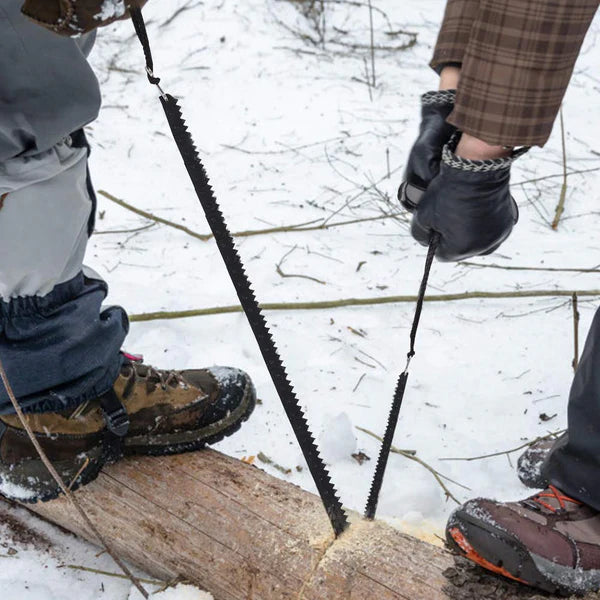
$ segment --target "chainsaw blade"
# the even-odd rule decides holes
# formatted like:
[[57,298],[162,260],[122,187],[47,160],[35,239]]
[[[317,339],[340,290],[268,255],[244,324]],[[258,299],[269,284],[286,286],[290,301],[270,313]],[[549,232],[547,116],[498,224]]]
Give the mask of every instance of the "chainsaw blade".
[[169,94],[162,94],[160,99],[172,132],[205,214],[207,220],[249,323],[256,339],[264,360],[306,461],[336,535],[342,533],[350,523],[344,510],[326,467],[322,459],[301,407],[289,379],[284,366],[253,291],[242,262],[210,184],[205,170],[183,117],[177,100]]

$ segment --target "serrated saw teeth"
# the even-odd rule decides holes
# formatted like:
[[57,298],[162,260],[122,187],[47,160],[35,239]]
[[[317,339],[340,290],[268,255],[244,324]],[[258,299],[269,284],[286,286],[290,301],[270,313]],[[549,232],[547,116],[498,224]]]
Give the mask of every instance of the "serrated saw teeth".
[[349,522],[311,432],[308,423],[300,406],[249,281],[246,272],[211,187],[208,178],[190,134],[182,117],[181,110],[174,97],[167,95],[160,98],[172,132],[205,214],[207,220],[245,313],[256,339],[276,389],[307,463],[335,533],[338,535],[347,528]]

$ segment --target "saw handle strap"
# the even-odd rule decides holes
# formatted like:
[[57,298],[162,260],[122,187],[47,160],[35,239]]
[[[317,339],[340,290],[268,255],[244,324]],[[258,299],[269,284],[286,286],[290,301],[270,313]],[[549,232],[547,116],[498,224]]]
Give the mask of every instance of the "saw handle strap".
[[376,511],[394,435],[396,430],[408,377],[408,368],[411,360],[415,353],[415,345],[417,332],[423,306],[429,276],[433,261],[440,239],[440,233],[433,232],[431,236],[425,266],[424,274],[420,286],[415,314],[410,334],[410,349],[407,355],[407,361],[405,369],[399,376],[387,422],[386,429],[382,442],[365,510],[365,518],[371,520],[375,518]]
[[433,261],[435,255],[441,239],[441,235],[434,231],[431,236],[426,259],[425,268],[419,291],[415,314],[410,334],[410,349],[408,355],[409,361],[415,354],[415,347],[416,337],[421,315],[424,302],[427,285]]

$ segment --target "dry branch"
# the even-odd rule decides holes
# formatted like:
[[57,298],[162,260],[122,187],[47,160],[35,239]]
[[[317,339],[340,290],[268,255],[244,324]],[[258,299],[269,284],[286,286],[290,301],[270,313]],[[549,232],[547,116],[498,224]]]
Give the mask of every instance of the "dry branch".
[[[425,297],[425,302],[440,302],[459,301],[473,299],[506,299],[552,297],[571,297],[575,292],[580,297],[600,297],[600,290],[532,290],[530,291],[495,292],[476,291],[451,294],[429,295]],[[386,296],[367,298],[347,298],[343,299],[308,302],[297,302],[265,303],[261,304],[261,308],[266,311],[307,310],[388,304],[397,303],[413,303],[417,301],[417,296],[412,295],[404,296]],[[174,319],[221,314],[236,313],[242,312],[241,305],[228,305],[198,309],[194,309],[179,311],[160,311],[134,314],[130,315],[130,321],[139,322],[166,319]]]
[[[442,480],[442,478],[469,491],[469,488],[453,480],[442,474],[411,452],[399,449],[392,445],[390,449],[391,452],[402,456],[419,464],[432,474],[436,481],[443,490],[447,498],[452,499],[457,504],[461,504],[459,500],[452,494]],[[383,438],[367,429],[357,426],[357,429],[371,436],[381,442],[383,442]]]
[[514,448],[478,456],[472,457],[462,457],[458,458],[452,457],[440,458],[439,461],[455,461],[470,462],[490,458],[506,455],[506,456],[529,447],[538,442],[550,439],[556,439],[567,430],[560,430],[555,432],[552,432],[544,436],[538,437],[533,440],[524,443]]
[[568,175],[567,170],[567,162],[566,147],[565,132],[563,111],[561,106],[560,113],[560,123],[562,147],[563,169],[563,180],[558,204],[556,208],[555,215],[552,225],[552,230],[557,230],[560,219],[563,213],[566,199]]
[[[231,233],[232,237],[247,237],[277,233],[284,233],[326,230],[332,228],[366,222],[377,221],[405,217],[404,212],[387,214],[330,223],[330,217],[289,225],[277,226],[254,230],[244,230]],[[138,208],[118,198],[104,190],[98,190],[98,193],[121,207],[147,219],[176,229],[202,241],[208,241],[214,238],[211,232],[206,234],[197,232],[177,223],[168,220]],[[103,231],[102,234],[117,233],[124,233],[129,231]],[[141,231],[148,226],[131,230],[132,231]]]
[[456,264],[467,266],[482,268],[491,268],[512,271],[527,271],[550,272],[561,272],[584,273],[600,273],[600,269],[596,267],[588,268],[584,268],[568,267],[564,268],[554,267],[538,267],[516,266],[509,265],[487,264],[478,263],[466,261],[461,261]]

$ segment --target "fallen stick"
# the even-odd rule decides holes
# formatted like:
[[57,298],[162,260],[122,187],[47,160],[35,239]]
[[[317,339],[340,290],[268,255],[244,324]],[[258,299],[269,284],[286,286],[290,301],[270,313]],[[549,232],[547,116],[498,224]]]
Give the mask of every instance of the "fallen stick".
[[[425,297],[425,302],[440,302],[459,301],[473,299],[505,299],[551,297],[571,297],[576,293],[578,297],[600,297],[600,290],[531,290],[529,291],[495,292],[476,291],[451,294],[429,295]],[[386,296],[366,298],[349,298],[333,300],[302,302],[261,303],[261,308],[266,311],[279,311],[310,310],[356,306],[378,305],[396,303],[415,303],[418,296],[410,295],[404,296]],[[174,319],[243,312],[240,305],[226,305],[196,309],[192,309],[180,311],[161,311],[133,314],[129,317],[131,322],[141,322],[166,319]]]

